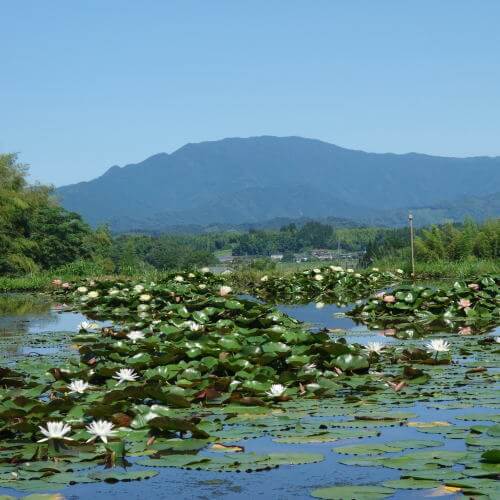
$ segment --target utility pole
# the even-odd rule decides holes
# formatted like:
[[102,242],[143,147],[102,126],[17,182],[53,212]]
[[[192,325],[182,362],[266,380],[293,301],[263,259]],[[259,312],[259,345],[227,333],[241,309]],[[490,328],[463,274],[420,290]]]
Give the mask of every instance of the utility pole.
[[408,218],[410,230],[411,253],[412,274],[412,278],[414,282],[416,277],[415,272],[415,265],[414,244],[414,240],[413,219],[413,214],[409,211]]

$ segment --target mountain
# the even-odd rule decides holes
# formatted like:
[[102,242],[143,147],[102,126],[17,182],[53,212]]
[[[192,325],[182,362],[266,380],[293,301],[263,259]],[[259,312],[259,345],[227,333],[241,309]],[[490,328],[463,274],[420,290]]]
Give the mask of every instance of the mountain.
[[[174,226],[256,223],[278,218],[322,218],[330,216],[361,221],[398,216],[408,208],[422,207],[443,215],[451,211],[468,214],[467,201],[494,195],[500,184],[500,157],[450,158],[411,153],[402,155],[370,153],[347,149],[317,140],[294,137],[264,137],[232,138],[186,145],[171,154],[160,153],[141,162],[122,167],[114,166],[98,179],[58,188],[57,194],[65,208],[81,213],[91,224],[109,223],[114,231],[143,230],[162,230]],[[479,200],[473,207],[483,206]]]
[[409,209],[413,213],[415,224],[419,226],[425,226],[433,224],[440,224],[444,222],[461,222],[466,218],[471,218],[480,221],[489,218],[496,218],[500,216],[500,192],[494,193],[482,196],[467,196],[455,199],[451,201],[446,201],[425,207],[408,207],[404,209],[389,210],[374,212],[361,218],[361,222],[368,225],[387,226],[397,226],[406,224]]

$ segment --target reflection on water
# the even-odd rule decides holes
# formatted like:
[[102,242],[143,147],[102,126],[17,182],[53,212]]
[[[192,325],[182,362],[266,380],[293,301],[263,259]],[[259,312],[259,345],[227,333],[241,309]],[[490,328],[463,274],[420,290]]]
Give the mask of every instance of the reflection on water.
[[61,350],[62,346],[54,332],[75,332],[78,324],[87,318],[83,315],[65,310],[63,305],[57,304],[48,296],[27,294],[0,294],[0,357],[6,358],[14,356],[33,354],[53,354]]
[[383,330],[369,330],[366,326],[361,325],[353,318],[343,315],[352,309],[353,305],[345,306],[339,306],[335,304],[326,304],[322,307],[318,308],[314,302],[303,305],[286,305],[282,304],[275,306],[281,311],[296,319],[305,323],[314,331],[326,328],[334,332],[339,336],[346,338],[348,342],[364,344],[375,341],[383,343],[390,343],[395,339],[385,335]]
[[354,305],[344,306],[338,306],[334,304],[328,304],[318,308],[315,302],[303,305],[295,305],[281,304],[276,307],[284,313],[309,325],[313,331],[325,328],[332,330],[347,330],[338,333],[350,342],[364,343],[376,341],[383,343],[389,343],[397,339],[400,340],[421,338],[434,333],[445,333],[456,332],[460,335],[473,335],[479,333],[489,333],[498,337],[500,328],[495,326],[495,322],[476,322],[472,328],[459,328],[455,325],[446,325],[442,323],[429,324],[421,323],[410,323],[397,325],[371,322],[367,323],[343,315],[352,309]]
[[305,305],[277,305],[278,309],[292,317],[299,320],[313,325],[313,329],[330,328],[335,328],[350,329],[356,327],[356,323],[352,318],[343,316],[339,317],[335,315],[343,314],[352,309],[352,306],[341,307],[334,304],[328,304],[320,308],[316,307],[316,303],[310,303]]

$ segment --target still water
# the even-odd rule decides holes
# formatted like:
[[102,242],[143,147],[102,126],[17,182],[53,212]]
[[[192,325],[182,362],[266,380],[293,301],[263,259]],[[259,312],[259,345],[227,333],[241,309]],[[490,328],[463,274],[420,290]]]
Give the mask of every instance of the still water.
[[[159,475],[146,481],[113,484],[99,483],[69,486],[61,491],[65,498],[72,499],[120,498],[135,499],[153,498],[200,499],[222,498],[230,500],[310,498],[309,492],[315,488],[340,484],[372,484],[400,477],[400,471],[385,468],[348,466],[338,463],[339,455],[331,452],[332,448],[353,443],[353,439],[319,444],[291,445],[274,443],[269,437],[262,437],[234,443],[245,447],[245,451],[262,453],[277,452],[300,452],[323,453],[325,460],[319,463],[289,467],[283,466],[275,470],[250,473],[219,473],[168,468],[159,468]],[[0,366],[26,356],[51,354],[67,347],[63,345],[64,339],[60,334],[75,332],[79,323],[86,319],[84,315],[66,310],[65,304],[56,304],[47,297],[18,294],[0,295]],[[296,306],[279,306],[280,310],[310,325],[314,329],[324,328],[343,330],[342,334],[350,341],[363,343],[371,341],[391,342],[395,340],[355,324],[350,318],[337,316],[349,310],[331,304],[319,309],[313,304]],[[397,410],[417,413],[416,420],[446,420],[452,423],[462,423],[454,417],[464,413],[463,409],[437,410],[418,404],[408,408],[402,407]],[[414,429],[406,427],[391,427],[384,429],[383,436],[365,439],[366,444],[404,439],[422,439],[423,435]],[[401,500],[422,498],[429,494],[428,490],[399,490],[390,499]],[[445,444],[439,449],[465,450],[464,440],[440,438]],[[17,491],[0,487],[0,494],[22,496]],[[475,411],[492,412],[491,408],[474,408]],[[449,494],[446,499],[463,498],[457,494]],[[40,339],[44,342],[42,346],[38,345]]]

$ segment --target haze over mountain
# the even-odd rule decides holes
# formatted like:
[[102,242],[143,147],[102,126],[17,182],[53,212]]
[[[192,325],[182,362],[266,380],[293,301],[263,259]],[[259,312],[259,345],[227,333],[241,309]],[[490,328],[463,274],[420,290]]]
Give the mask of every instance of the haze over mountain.
[[446,219],[458,220],[469,214],[478,219],[499,215],[500,157],[479,157],[459,158],[431,156],[422,154],[382,154],[351,150],[317,140],[298,137],[263,137],[232,138],[183,146],[172,154],[160,153],[141,162],[122,167],[114,166],[98,179],[58,188],[57,193],[65,208],[81,213],[91,224],[109,223],[114,231],[143,230],[165,230],[173,226],[256,223],[279,218],[295,219],[336,217],[361,222],[396,224],[401,217],[404,224],[406,209],[419,207],[427,222],[439,222]]

